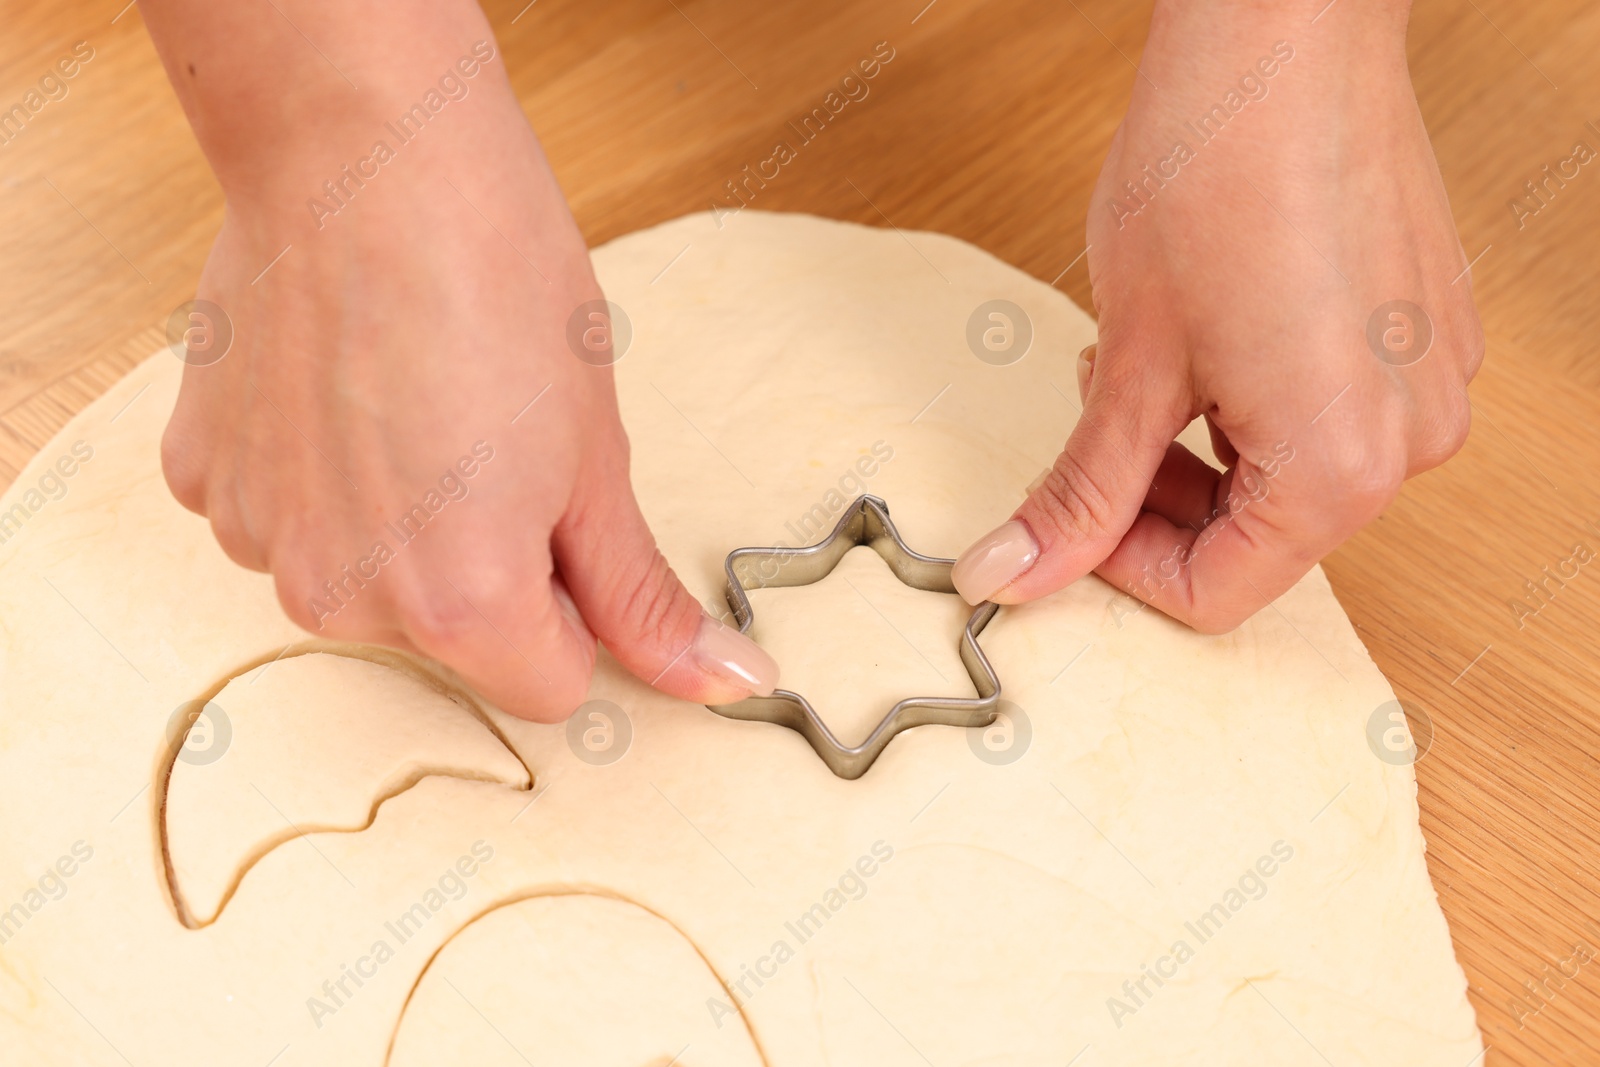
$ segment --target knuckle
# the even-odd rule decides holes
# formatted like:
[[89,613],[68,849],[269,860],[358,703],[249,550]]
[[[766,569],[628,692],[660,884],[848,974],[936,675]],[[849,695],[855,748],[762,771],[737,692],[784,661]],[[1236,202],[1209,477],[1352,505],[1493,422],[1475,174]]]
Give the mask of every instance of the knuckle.
[[1488,349],[1488,340],[1483,332],[1483,320],[1478,315],[1478,309],[1472,305],[1472,301],[1465,301],[1451,327],[1453,346],[1461,356],[1461,369],[1469,382],[1478,372]]
[[206,515],[208,472],[202,458],[204,451],[196,447],[189,434],[178,426],[175,419],[163,434],[160,451],[161,468],[170,492],[182,507],[201,516]]
[[452,577],[450,585],[425,581],[415,572],[399,575],[390,592],[395,613],[404,632],[422,649],[446,654],[476,639],[484,628],[484,619],[509,618],[521,605],[503,592],[513,584],[487,576],[481,568],[472,568]]
[[1469,307],[1466,315],[1462,345],[1465,357],[1464,369],[1466,380],[1471,381],[1481,367],[1486,355],[1486,337],[1480,317],[1474,308]]
[[324,600],[325,596],[312,577],[309,567],[300,567],[275,573],[275,586],[280,604],[292,622],[301,628],[313,633],[326,632],[328,620],[323,613],[317,610],[317,603]]
[[1419,469],[1427,469],[1441,464],[1453,456],[1464,446],[1471,429],[1471,405],[1463,392],[1453,388],[1445,391],[1427,417],[1416,444],[1414,460]]
[[320,629],[318,616],[307,608],[307,600],[280,588],[279,593],[280,606],[293,624],[303,630],[312,633],[317,633]]
[[[563,635],[564,623],[547,573],[531,567],[493,565],[491,561],[511,554],[485,551],[476,562],[468,562],[461,553],[443,552],[456,563],[443,570],[425,561],[412,561],[385,569],[383,597],[366,608],[382,612],[417,649],[454,667],[500,707],[519,718],[550,724],[566,719],[586,698],[594,660],[594,647],[576,648]],[[360,625],[359,606],[354,621]]]
[[220,503],[210,509],[209,519],[214,538],[230,560],[244,568],[257,571],[265,570],[259,548],[235,506],[225,503]]
[[1344,443],[1329,456],[1328,466],[1332,481],[1332,503],[1336,512],[1344,514],[1360,525],[1381,511],[1396,496],[1405,476],[1405,449],[1386,441],[1379,443],[1356,439]]

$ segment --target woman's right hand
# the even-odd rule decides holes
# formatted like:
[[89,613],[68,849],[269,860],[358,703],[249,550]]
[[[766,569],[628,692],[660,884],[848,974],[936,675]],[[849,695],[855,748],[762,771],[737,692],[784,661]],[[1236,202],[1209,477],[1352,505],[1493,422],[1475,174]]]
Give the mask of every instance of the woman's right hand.
[[[470,78],[454,64],[493,36],[472,4],[385,16],[406,35],[380,70],[358,69],[359,95],[336,79],[320,88],[349,106],[313,110],[302,127],[269,116],[254,130],[249,109],[294,106],[257,95],[256,74],[275,60],[264,38],[299,56],[306,48],[272,12],[230,39],[254,45],[235,71],[203,52],[189,64],[202,28],[259,18],[236,10],[184,11],[188,4],[154,0],[146,16],[227,197],[226,218],[201,279],[198,297],[223,309],[234,331],[231,349],[216,363],[192,358],[163,445],[163,470],[178,501],[209,518],[223,550],[243,566],[272,573],[284,611],[313,634],[419,651],[446,663],[507,712],[547,722],[567,716],[585,697],[599,639],[635,675],[666,692],[701,703],[728,702],[775,687],[777,665],[750,640],[706,615],[659,553],[628,483],[628,443],[618,418],[602,296],[579,231],[497,60],[480,61]],[[392,123],[445,75],[464,88],[403,143]],[[385,141],[393,158],[374,160],[375,140]]]

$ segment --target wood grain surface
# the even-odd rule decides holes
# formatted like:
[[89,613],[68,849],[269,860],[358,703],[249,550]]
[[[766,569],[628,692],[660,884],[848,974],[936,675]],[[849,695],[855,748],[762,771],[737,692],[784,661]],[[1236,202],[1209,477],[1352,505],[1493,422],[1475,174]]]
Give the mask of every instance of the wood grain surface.
[[[1415,81],[1469,258],[1489,341],[1486,366],[1471,390],[1475,425],[1464,451],[1444,468],[1409,482],[1397,503],[1325,564],[1339,597],[1398,694],[1432,720],[1433,746],[1417,767],[1429,862],[1494,1064],[1600,1063],[1600,961],[1572,970],[1575,945],[1600,946],[1600,564],[1551,580],[1579,544],[1600,553],[1600,163],[1585,167],[1520,224],[1507,203],[1582,140],[1600,149],[1600,7],[1591,0],[1417,0],[1409,48]],[[1082,221],[1089,192],[1130,90],[1149,15],[1149,3],[940,0],[740,4],[727,0],[495,0],[489,12],[519,93],[592,244],[724,199],[724,183],[767,154],[788,120],[811,108],[879,40],[897,49],[866,100],[852,106],[757,195],[753,206],[955,234],[1054,284],[1089,307]],[[162,342],[167,313],[191,296],[223,203],[133,8],[120,0],[60,4],[0,0],[0,106],[10,106],[79,40],[94,48],[63,99],[49,102],[0,152],[0,483],[6,482],[66,419]],[[1518,613],[1530,581],[1544,584],[1538,614]]]

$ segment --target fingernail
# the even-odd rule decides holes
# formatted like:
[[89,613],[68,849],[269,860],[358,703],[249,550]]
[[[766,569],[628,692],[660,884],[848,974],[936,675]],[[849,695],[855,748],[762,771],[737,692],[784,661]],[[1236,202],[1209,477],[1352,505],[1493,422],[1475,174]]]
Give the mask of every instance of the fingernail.
[[957,560],[952,571],[952,582],[961,596],[969,603],[975,605],[987,600],[1024,573],[1036,562],[1040,554],[1039,546],[1025,524],[1016,519],[1003,524],[968,548]]
[[737,630],[705,615],[702,620],[693,645],[694,657],[703,668],[722,679],[749,690],[755,695],[768,697],[776,688],[779,671],[776,661],[752,640]]
[[1097,353],[1097,345],[1091,344],[1080,353],[1076,364],[1078,386],[1081,400],[1086,400],[1092,378],[1094,360]]

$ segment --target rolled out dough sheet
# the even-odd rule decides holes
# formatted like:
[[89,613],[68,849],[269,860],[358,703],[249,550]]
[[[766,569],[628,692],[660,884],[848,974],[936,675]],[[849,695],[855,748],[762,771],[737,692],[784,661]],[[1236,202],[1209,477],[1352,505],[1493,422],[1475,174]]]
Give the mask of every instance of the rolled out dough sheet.
[[[1317,570],[1233,635],[1201,637],[1088,577],[1047,601],[1004,610],[983,638],[1013,711],[988,732],[925,727],[900,735],[862,780],[835,779],[797,735],[656,695],[603,659],[576,727],[532,725],[477,706],[438,665],[310,640],[281,615],[269,579],[237,569],[163,489],[157,447],[182,365],[160,352],[70,423],[0,502],[26,505],[26,523],[0,546],[0,881],[0,1050],[15,1064],[367,1065],[432,1064],[1106,1065],[1237,1064],[1468,1067],[1482,1046],[1424,860],[1412,769],[1374,756],[1367,721],[1393,697]],[[1094,324],[1061,294],[959,240],[748,211],[717,223],[702,213],[614,241],[594,254],[602,284],[634,327],[617,375],[640,499],[666,553],[704,603],[719,606],[722,558],[732,547],[805,541],[857,491],[884,497],[913,548],[950,556],[1005,516],[1059,449],[1077,415],[1072,363]],[[901,589],[876,558],[858,551],[817,587],[762,594],[756,634],[842,734],[857,734],[899,696],[968,692],[953,649],[963,611],[948,598]],[[975,309],[1010,300],[1032,324],[1027,355],[1005,366],[977,358],[967,338]],[[78,441],[88,451],[57,500],[24,497]],[[196,746],[173,715],[209,698],[228,721]],[[173,901],[188,884],[204,921],[182,921]]]

